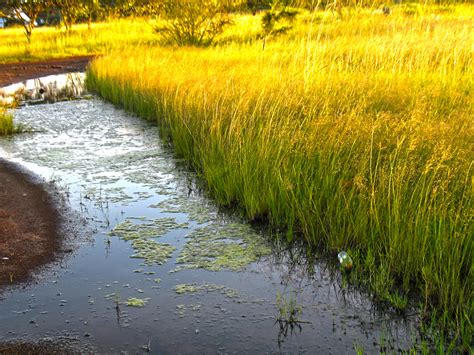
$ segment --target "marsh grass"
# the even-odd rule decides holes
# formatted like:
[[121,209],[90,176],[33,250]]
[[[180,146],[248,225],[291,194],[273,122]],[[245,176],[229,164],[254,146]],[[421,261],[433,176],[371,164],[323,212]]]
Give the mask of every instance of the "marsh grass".
[[6,108],[0,106],[0,136],[5,136],[17,133],[20,133],[25,129],[21,126],[15,126],[13,120],[13,115],[8,112],[7,112]]
[[0,136],[3,135],[8,135],[13,133],[14,131],[13,119],[12,115],[8,114],[4,109],[0,107]]

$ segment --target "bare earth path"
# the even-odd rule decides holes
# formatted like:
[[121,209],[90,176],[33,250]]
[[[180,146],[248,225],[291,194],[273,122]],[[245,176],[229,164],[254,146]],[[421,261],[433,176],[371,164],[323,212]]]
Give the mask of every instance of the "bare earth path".
[[[37,181],[26,172],[15,165],[4,160],[0,159],[0,290],[4,287],[28,279],[32,271],[53,260],[58,251],[60,251],[62,238],[59,232],[60,214],[55,203],[46,190],[44,183]],[[25,80],[48,75],[80,71],[84,71],[88,63],[94,57],[88,56],[29,63],[0,64],[0,87]]]

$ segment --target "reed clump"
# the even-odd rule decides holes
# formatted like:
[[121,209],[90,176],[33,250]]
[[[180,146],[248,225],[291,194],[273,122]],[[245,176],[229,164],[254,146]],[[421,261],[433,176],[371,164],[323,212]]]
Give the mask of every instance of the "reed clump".
[[13,116],[9,113],[8,113],[4,107],[0,106],[0,136],[3,136],[10,135],[16,132],[16,129],[13,123]]

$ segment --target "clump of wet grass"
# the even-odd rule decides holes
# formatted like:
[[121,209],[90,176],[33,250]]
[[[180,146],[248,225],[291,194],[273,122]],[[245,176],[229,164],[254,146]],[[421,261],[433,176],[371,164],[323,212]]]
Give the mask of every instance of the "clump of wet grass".
[[[266,220],[274,226],[286,229],[289,240],[301,234],[311,246],[324,246],[330,254],[349,249],[354,257],[354,277],[381,297],[403,308],[406,300],[393,295],[421,294],[424,300],[422,311],[436,315],[438,327],[465,344],[471,341],[474,308],[471,302],[474,284],[472,263],[473,167],[472,142],[474,105],[472,92],[473,62],[471,31],[472,8],[460,6],[448,13],[431,13],[428,6],[417,17],[395,10],[389,17],[360,12],[336,20],[330,13],[314,13],[302,18],[289,35],[268,43],[264,52],[259,44],[232,44],[206,49],[136,49],[98,59],[90,68],[88,85],[108,99],[160,124],[164,134],[172,138],[177,153],[189,160],[206,180],[210,192],[220,204],[241,207],[249,219]],[[205,260],[196,260],[188,249],[184,255],[192,267],[205,264]]]
[[295,329],[302,330],[301,324],[309,324],[310,322],[301,319],[302,312],[303,310],[302,306],[297,303],[296,298],[296,292],[291,293],[289,296],[282,295],[279,291],[277,294],[276,303],[278,310],[279,314],[274,324],[278,323],[280,327],[278,337],[278,342],[281,343],[288,335],[289,331],[291,335]]
[[288,324],[292,326],[299,324],[302,311],[302,307],[296,303],[296,295],[293,293],[288,297],[284,296],[278,291],[276,299],[277,307],[279,312],[279,316],[277,318],[277,322]]
[[19,125],[15,125],[13,121],[13,116],[11,113],[7,112],[6,108],[0,105],[0,136],[5,136],[24,132],[25,130],[24,126]]
[[13,123],[13,117],[11,114],[7,113],[5,109],[1,107],[0,108],[0,135],[9,135],[14,133],[15,129]]

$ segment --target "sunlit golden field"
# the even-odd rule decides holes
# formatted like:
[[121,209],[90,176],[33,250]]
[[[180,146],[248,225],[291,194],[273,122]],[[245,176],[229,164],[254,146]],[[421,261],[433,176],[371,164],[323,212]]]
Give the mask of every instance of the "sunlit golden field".
[[14,62],[20,60],[32,61],[36,60],[90,54],[102,54],[114,49],[119,50],[125,47],[130,47],[141,43],[156,42],[156,38],[153,34],[153,29],[145,20],[138,19],[134,20],[118,20],[108,23],[93,23],[90,30],[86,24],[75,25],[70,33],[51,27],[39,27],[34,30],[32,41],[29,47],[21,27],[0,30],[0,63]]
[[[329,12],[301,13],[291,31],[285,35],[267,40],[266,45],[258,38],[259,16],[236,15],[236,23],[220,36],[215,46],[208,48],[162,47],[147,21],[139,20],[97,24],[90,31],[80,26],[69,36],[50,29],[37,30],[30,51],[32,58],[90,53],[107,53],[93,62],[89,70],[88,85],[103,97],[160,124],[165,135],[171,138],[177,153],[188,159],[204,178],[211,194],[223,205],[239,206],[249,219],[265,220],[274,226],[285,228],[288,240],[303,237],[312,247],[326,250],[331,255],[346,249],[355,259],[353,282],[364,284],[380,300],[402,310],[406,308],[408,299],[420,300],[422,310],[432,315],[439,325],[464,344],[472,343],[473,295],[473,199],[474,93],[474,6],[447,7],[419,7],[415,14],[398,7],[388,16],[370,10],[345,12],[343,16]],[[18,30],[0,31],[0,59],[11,61],[24,55],[25,47]]]

